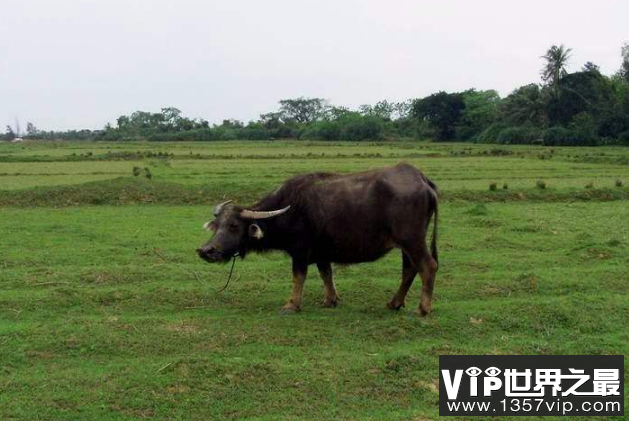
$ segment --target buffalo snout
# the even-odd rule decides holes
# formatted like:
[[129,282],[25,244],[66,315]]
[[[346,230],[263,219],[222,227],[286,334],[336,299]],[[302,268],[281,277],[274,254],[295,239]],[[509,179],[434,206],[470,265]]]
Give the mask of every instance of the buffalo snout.
[[220,262],[225,260],[223,254],[214,248],[210,247],[206,248],[198,248],[196,251],[199,257],[206,261],[210,263]]

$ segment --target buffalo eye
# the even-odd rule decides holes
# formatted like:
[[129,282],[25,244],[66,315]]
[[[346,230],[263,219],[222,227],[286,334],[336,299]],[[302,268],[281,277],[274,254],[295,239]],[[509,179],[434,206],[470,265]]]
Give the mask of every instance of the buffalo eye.
[[237,231],[239,227],[239,224],[237,223],[230,223],[229,226],[229,230],[232,231]]

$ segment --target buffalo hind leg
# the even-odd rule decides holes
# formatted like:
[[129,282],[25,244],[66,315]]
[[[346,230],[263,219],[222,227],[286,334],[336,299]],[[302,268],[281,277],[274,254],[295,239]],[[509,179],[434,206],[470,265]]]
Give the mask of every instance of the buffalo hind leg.
[[317,265],[319,272],[324,284],[324,297],[323,307],[336,307],[338,304],[339,298],[334,284],[332,268],[330,262],[325,262],[323,263],[317,263]]
[[420,274],[422,281],[422,289],[421,298],[418,310],[418,314],[421,316],[425,316],[431,312],[433,292],[437,269],[438,269],[438,265],[434,258],[426,251],[421,262],[421,267]]
[[405,306],[405,299],[408,292],[418,272],[414,266],[411,261],[407,256],[403,250],[402,252],[403,268],[402,275],[402,279],[401,283],[397,292],[392,299],[388,304],[388,308],[394,310],[398,310]]
[[291,296],[286,304],[281,308],[280,312],[284,314],[299,312],[301,308],[303,296],[305,280],[306,280],[308,265],[295,260],[293,260],[292,268],[293,272],[293,280]]
[[[432,300],[434,285],[438,264],[428,251],[424,241],[418,246],[414,244],[408,247],[404,247],[403,251],[409,259],[416,272],[419,272],[422,282],[422,290],[420,302],[417,312],[420,316],[424,316],[431,312],[432,304]],[[400,289],[401,291],[404,283],[404,281]]]

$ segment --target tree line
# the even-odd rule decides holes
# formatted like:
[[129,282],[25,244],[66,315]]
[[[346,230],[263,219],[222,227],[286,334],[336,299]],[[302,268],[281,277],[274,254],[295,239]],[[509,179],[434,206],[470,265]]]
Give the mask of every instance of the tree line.
[[[95,140],[120,141],[131,140],[182,141],[297,139],[362,141],[428,138],[437,141],[454,141],[510,144],[574,145],[629,144],[629,43],[621,48],[622,66],[614,75],[603,75],[596,64],[588,62],[578,71],[570,73],[566,70],[572,50],[563,46],[553,46],[543,55],[544,65],[540,73],[542,82],[521,86],[503,99],[495,90],[480,91],[472,89],[461,92],[439,92],[423,98],[399,102],[381,101],[373,105],[363,105],[354,110],[333,105],[321,98],[298,98],[281,100],[276,111],[262,114],[259,119],[245,123],[232,119],[211,125],[205,119],[191,119],[183,116],[180,110],[170,107],[155,113],[140,111],[118,117],[114,125],[108,124],[101,130],[94,131],[86,130],[59,132],[38,130],[32,123],[28,123],[25,138],[42,139]],[[8,125],[4,138],[9,140],[21,134]]]

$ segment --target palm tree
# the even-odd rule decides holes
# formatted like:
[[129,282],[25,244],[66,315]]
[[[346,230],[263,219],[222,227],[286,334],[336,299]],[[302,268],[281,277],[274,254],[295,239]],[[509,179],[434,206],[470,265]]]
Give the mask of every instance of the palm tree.
[[629,83],[629,43],[625,43],[622,48],[621,51],[622,63],[621,68],[618,74],[622,78],[627,82]]
[[553,45],[542,58],[546,60],[546,64],[541,72],[542,80],[547,84],[553,87],[555,93],[558,93],[560,79],[567,74],[566,68],[565,68],[570,57],[572,49],[564,47],[564,45],[557,46]]

